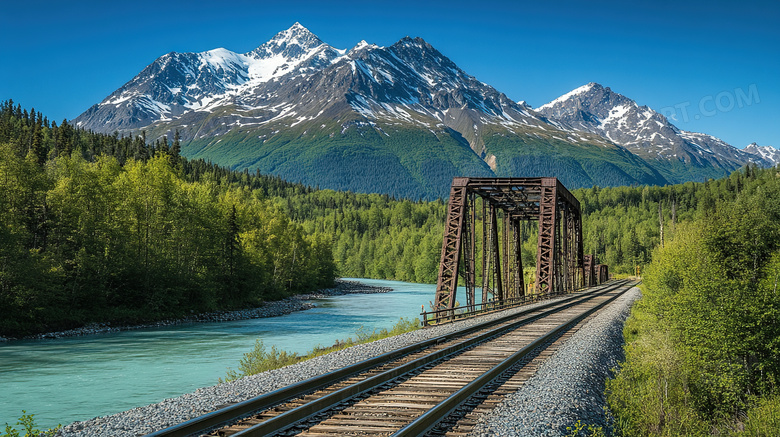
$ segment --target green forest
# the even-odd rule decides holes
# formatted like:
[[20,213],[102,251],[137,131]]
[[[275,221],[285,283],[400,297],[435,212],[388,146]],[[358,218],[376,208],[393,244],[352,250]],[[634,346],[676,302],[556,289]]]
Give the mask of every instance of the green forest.
[[276,179],[232,173],[201,161],[190,162],[178,156],[178,137],[171,143],[165,137],[148,145],[141,134],[135,138],[94,134],[77,129],[63,121],[59,126],[32,110],[28,112],[8,101],[0,109],[0,304],[4,314],[0,321],[0,335],[14,336],[74,327],[93,322],[139,323],[198,312],[254,306],[263,301],[332,285],[336,272],[328,236],[304,232],[267,194],[290,186]]
[[[18,336],[101,322],[139,323],[207,311],[242,308],[331,285],[335,277],[360,277],[430,283],[436,280],[446,209],[446,201],[415,201],[382,195],[316,189],[247,171],[236,172],[205,161],[182,158],[178,135],[148,141],[144,132],[131,136],[95,134],[48,118],[7,101],[0,104],[0,309],[0,336]],[[769,434],[780,427],[780,397],[777,386],[780,369],[780,299],[777,292],[780,264],[780,169],[748,166],[722,179],[668,186],[594,187],[572,191],[582,204],[585,253],[593,253],[615,273],[632,274],[641,270],[643,298],[636,304],[625,327],[626,359],[615,379],[609,382],[607,395],[618,435],[639,436]],[[522,262],[531,271],[535,260],[536,228],[530,223],[523,228]]]
[[780,393],[777,388],[780,375],[780,297],[777,290],[780,277],[780,168],[741,173],[707,184],[696,211],[672,229],[670,237],[654,249],[644,276],[643,297],[634,307],[624,329],[626,360],[616,378],[608,383],[608,402],[615,417],[618,435],[639,436],[777,435],[780,425]]
[[[95,134],[62,122],[58,125],[33,109],[28,111],[8,100],[0,106],[0,213],[3,225],[0,236],[0,300],[8,315],[0,323],[0,335],[19,335],[107,321],[134,323],[205,311],[244,307],[329,285],[335,276],[372,278],[431,283],[436,280],[446,208],[446,201],[414,201],[382,195],[316,189],[247,171],[235,172],[202,160],[189,160],[181,156],[178,135],[148,141],[144,131],[132,136]],[[577,189],[573,192],[582,205],[585,252],[594,253],[616,273],[628,273],[649,262],[662,234],[672,235],[677,223],[712,209],[720,200],[733,198],[758,172],[748,168],[722,180],[662,187],[652,186]],[[532,272],[535,260],[537,231],[531,222],[524,228],[523,265]]]

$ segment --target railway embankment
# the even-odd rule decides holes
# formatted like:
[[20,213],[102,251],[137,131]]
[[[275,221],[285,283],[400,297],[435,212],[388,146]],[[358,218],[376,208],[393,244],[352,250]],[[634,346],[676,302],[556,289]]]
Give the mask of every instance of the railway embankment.
[[[561,435],[559,431],[579,420],[598,425],[604,403],[603,384],[622,354],[622,325],[631,305],[640,293],[634,289],[599,313],[576,333],[542,366],[537,375],[525,384],[538,392],[527,392],[525,387],[507,399],[497,411],[494,419],[486,419],[482,428],[475,429],[475,435],[492,435],[496,421],[504,422],[505,428],[501,435],[525,435],[516,424],[527,420],[520,417],[510,420],[504,414],[513,408],[531,410],[528,420],[535,420],[547,427],[548,435]],[[60,436],[137,436],[180,423],[218,408],[245,400],[250,398],[423,340],[443,335],[507,314],[503,312],[415,331],[338,351],[287,367],[243,378],[239,380],[199,389],[192,393],[116,414],[67,425],[59,432]],[[509,312],[520,312],[533,306],[511,309]]]
[[550,436],[573,435],[569,428],[573,428],[579,420],[583,427],[601,427],[609,436],[610,418],[605,410],[606,400],[604,395],[605,383],[623,358],[623,325],[629,314],[631,306],[641,295],[639,288],[633,288],[592,318],[559,348],[519,390],[509,396],[489,414],[483,416],[472,432],[473,436]]

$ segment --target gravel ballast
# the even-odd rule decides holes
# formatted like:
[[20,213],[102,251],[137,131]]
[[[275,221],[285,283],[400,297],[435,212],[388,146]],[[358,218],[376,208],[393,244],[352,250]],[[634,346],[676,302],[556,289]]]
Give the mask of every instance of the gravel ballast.
[[605,381],[612,375],[612,371],[623,357],[623,326],[632,305],[641,295],[639,289],[635,287],[616,300],[587,323],[558,349],[556,353],[543,363],[537,373],[516,392],[509,396],[490,414],[482,416],[470,435],[477,436],[554,436],[570,435],[567,427],[573,427],[579,419],[583,425],[599,426],[609,433],[607,419],[604,409],[606,403],[604,395]]
[[[202,388],[179,397],[167,399],[159,403],[136,408],[109,416],[101,417],[81,422],[75,422],[62,428],[58,435],[63,436],[109,436],[124,437],[143,435],[204,414],[227,404],[239,402],[264,393],[364,360],[419,341],[452,332],[465,326],[469,326],[513,312],[518,312],[543,303],[538,303],[495,314],[483,316],[477,319],[469,319],[449,324],[415,331],[338,351],[287,367],[246,377],[239,380]],[[618,323],[617,331],[621,330],[623,317]],[[624,296],[620,301],[628,301]],[[597,398],[602,395],[594,394]],[[613,358],[610,362],[617,362]]]

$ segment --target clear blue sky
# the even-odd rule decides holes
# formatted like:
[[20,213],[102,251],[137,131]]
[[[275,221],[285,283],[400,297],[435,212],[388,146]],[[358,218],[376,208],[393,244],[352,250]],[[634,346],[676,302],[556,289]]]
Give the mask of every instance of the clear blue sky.
[[335,48],[350,48],[362,40],[387,47],[406,35],[423,37],[467,72],[516,100],[525,100],[535,108],[587,82],[597,82],[665,114],[676,116],[675,124],[682,129],[712,134],[740,148],[751,142],[780,147],[780,1],[703,1],[667,0],[639,1],[443,1],[405,0],[383,1],[190,1],[138,0],[131,2],[79,1],[0,0],[0,101],[11,98],[26,108],[33,107],[54,120],[72,119],[135,76],[144,67],[166,52],[198,52],[220,47],[246,53],[298,21]]

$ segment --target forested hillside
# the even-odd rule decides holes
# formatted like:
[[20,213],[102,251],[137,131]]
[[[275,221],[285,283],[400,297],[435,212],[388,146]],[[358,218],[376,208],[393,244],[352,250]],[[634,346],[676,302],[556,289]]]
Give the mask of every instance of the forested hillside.
[[57,126],[33,110],[28,112],[8,101],[0,107],[0,306],[0,335],[15,335],[72,327],[91,322],[114,321],[132,323],[185,315],[189,313],[255,305],[262,301],[331,285],[335,274],[330,241],[321,234],[306,232],[266,196],[293,187],[276,179],[232,173],[204,162],[189,162],[178,157],[178,142],[161,139],[148,146],[144,139],[96,134],[72,128],[66,121]]
[[[430,283],[436,280],[447,203],[442,201],[420,202],[392,199],[387,196],[316,190],[289,189],[285,195],[275,199],[291,218],[301,223],[307,231],[329,235],[334,243],[334,257],[341,276],[378,278]],[[630,273],[651,260],[653,249],[660,243],[662,227],[666,239],[672,235],[678,223],[709,212],[718,201],[732,198],[761,171],[752,168],[733,173],[729,178],[701,183],[690,183],[663,187],[651,186],[577,189],[572,192],[581,201],[585,252],[597,254],[600,262],[608,264],[611,272]],[[529,223],[524,230],[523,265],[531,268],[535,262],[537,232],[535,223]]]
[[617,378],[608,385],[608,397],[620,435],[632,436],[729,435],[776,436],[780,425],[780,337],[778,281],[780,277],[780,167],[738,174],[706,185],[698,190],[699,207],[689,220],[676,226],[664,245],[655,249],[644,276],[643,297],[634,308],[625,328],[626,360]]
[[[0,321],[0,334],[21,333],[73,326],[95,320],[138,321],[207,310],[240,307],[329,284],[334,275],[432,283],[436,280],[446,208],[444,200],[428,202],[395,199],[387,195],[319,190],[257,174],[231,171],[200,160],[190,161],[179,156],[179,138],[147,141],[143,134],[135,136],[103,135],[74,128],[64,121],[57,125],[33,110],[27,111],[9,101],[0,105],[0,290],[0,303],[9,315]],[[572,191],[583,205],[585,253],[594,253],[614,272],[629,273],[651,261],[654,248],[674,235],[680,223],[711,214],[718,202],[735,199],[747,186],[769,173],[749,167],[721,180],[662,187],[649,186],[581,189]],[[530,271],[534,268],[537,233],[534,222],[524,227],[523,262]]]

